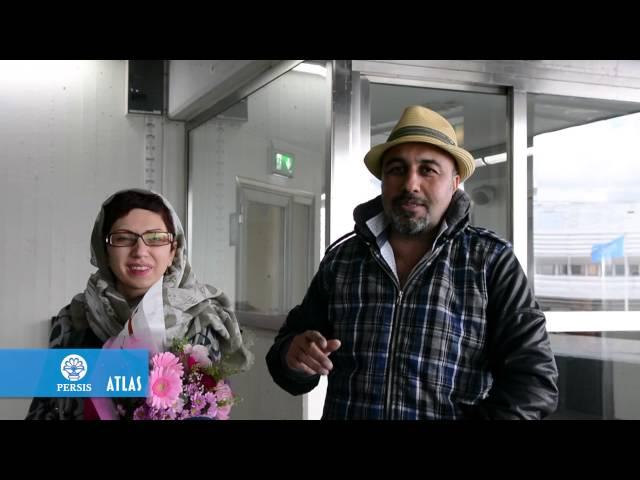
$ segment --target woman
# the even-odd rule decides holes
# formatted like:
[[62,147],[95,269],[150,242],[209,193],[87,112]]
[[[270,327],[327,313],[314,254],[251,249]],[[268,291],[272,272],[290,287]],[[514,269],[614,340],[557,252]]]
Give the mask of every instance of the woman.
[[[192,272],[186,254],[184,230],[172,206],[161,195],[139,189],[129,189],[115,193],[104,202],[95,222],[91,238],[91,263],[99,269],[90,276],[85,291],[77,295],[52,321],[49,346],[53,348],[99,348],[110,338],[119,334],[136,306],[147,291],[163,276],[163,299],[167,342],[174,338],[186,338],[191,343],[207,346],[212,359],[224,355],[226,360],[239,370],[247,370],[254,358],[244,344],[239,326],[224,294],[212,286],[199,283]],[[34,398],[26,419],[80,419],[94,417],[89,404],[82,398]]]

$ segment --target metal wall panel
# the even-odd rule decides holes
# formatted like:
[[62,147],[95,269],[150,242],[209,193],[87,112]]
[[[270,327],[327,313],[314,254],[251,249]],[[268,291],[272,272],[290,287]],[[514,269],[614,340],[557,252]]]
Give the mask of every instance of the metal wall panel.
[[[125,61],[0,61],[0,208],[0,218],[3,224],[3,233],[0,237],[0,348],[41,348],[47,345],[49,319],[71,300],[72,296],[84,290],[88,277],[94,270],[89,261],[89,238],[98,209],[108,195],[121,188],[144,186],[144,115],[125,115]],[[181,149],[169,143],[181,141],[181,123],[164,125],[165,167],[169,175],[183,171]],[[29,401],[0,399],[0,419],[24,418]],[[184,184],[178,183],[167,191],[170,201],[184,198]]]

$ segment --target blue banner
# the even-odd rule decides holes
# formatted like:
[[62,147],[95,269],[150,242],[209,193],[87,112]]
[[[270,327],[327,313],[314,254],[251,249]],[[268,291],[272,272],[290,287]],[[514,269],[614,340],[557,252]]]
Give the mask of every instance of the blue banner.
[[123,349],[0,349],[0,397],[147,397],[149,370],[149,352],[145,350]]
[[607,243],[595,244],[592,246],[591,255],[591,262],[597,263],[603,260],[607,260],[624,257],[624,235],[623,235]]

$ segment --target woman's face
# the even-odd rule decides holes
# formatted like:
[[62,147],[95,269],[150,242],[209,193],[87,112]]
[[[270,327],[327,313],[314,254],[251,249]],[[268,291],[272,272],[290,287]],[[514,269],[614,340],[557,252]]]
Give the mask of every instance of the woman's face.
[[[140,236],[132,247],[117,247],[107,244],[107,252],[109,260],[109,265],[116,278],[116,288],[127,299],[133,299],[144,295],[152,285],[156,283],[163,275],[172,262],[176,251],[176,242],[160,246],[147,246]],[[159,214],[145,209],[136,208],[114,222],[109,233],[125,231],[141,234],[151,231],[165,232],[169,230]]]

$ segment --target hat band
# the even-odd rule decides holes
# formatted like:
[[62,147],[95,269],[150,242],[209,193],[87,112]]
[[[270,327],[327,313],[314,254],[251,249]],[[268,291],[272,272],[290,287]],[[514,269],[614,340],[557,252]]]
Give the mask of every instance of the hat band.
[[432,137],[437,139],[447,144],[455,146],[455,142],[446,135],[437,130],[426,127],[414,126],[406,126],[399,129],[391,133],[387,141],[388,143],[401,137],[417,135],[424,136]]

